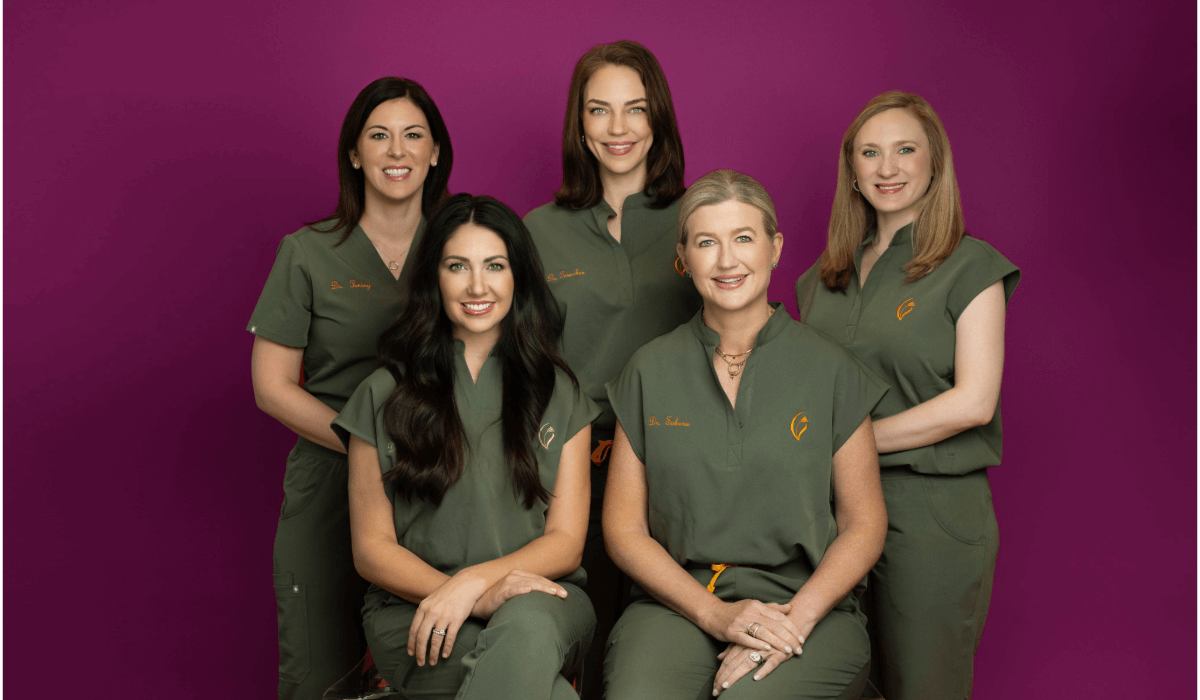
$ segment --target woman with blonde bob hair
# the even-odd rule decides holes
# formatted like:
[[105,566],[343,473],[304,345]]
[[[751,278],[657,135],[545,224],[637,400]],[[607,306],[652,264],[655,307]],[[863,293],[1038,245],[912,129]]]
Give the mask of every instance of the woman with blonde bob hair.
[[870,621],[873,654],[872,683],[889,700],[961,698],[971,695],[974,654],[981,636],[990,599],[998,534],[986,469],[1001,462],[1000,394],[1006,306],[1021,272],[991,246],[966,234],[948,137],[939,118],[925,99],[911,93],[887,92],[871,100],[845,132],[826,251],[795,284],[801,320],[839,342],[892,388],[871,414],[890,526],[883,554],[870,576],[864,606]]
[[635,582],[635,598],[613,629],[604,664],[607,699],[687,700],[728,690],[738,698],[856,698],[866,682],[869,648],[864,619],[852,590],[880,555],[886,524],[869,414],[887,389],[837,344],[794,320],[766,299],[770,277],[783,249],[774,207],[764,188],[752,178],[728,169],[702,176],[684,195],[680,207],[678,255],[704,303],[690,321],[638,349],[619,377],[606,385],[618,421],[603,513],[604,536],[613,559]]

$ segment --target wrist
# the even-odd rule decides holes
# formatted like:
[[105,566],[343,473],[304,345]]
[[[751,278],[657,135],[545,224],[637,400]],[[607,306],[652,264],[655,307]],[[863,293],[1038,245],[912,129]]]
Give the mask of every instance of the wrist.
[[699,609],[693,622],[704,631],[710,635],[715,636],[713,628],[714,622],[719,616],[721,608],[726,604],[714,595],[710,594],[704,604]]

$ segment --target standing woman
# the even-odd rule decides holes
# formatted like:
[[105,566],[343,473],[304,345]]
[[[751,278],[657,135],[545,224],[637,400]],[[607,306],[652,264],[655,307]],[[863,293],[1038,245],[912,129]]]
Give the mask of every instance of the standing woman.
[[563,130],[563,179],[554,201],[530,212],[524,219],[537,245],[552,293],[565,313],[563,344],[565,359],[578,376],[586,394],[603,409],[592,430],[592,502],[584,564],[588,577],[587,591],[597,609],[597,635],[586,665],[585,688],[590,697],[599,677],[605,637],[615,621],[619,605],[618,572],[605,552],[600,520],[615,418],[603,385],[616,376],[639,346],[687,321],[700,307],[700,300],[690,280],[685,279],[676,252],[679,198],[683,193],[684,156],[669,87],[658,61],[646,48],[632,41],[620,41],[592,48],[576,63],[569,90]]
[[283,503],[274,548],[274,581],[278,607],[280,657],[278,694],[281,700],[316,700],[365,653],[360,612],[366,585],[355,572],[351,559],[345,449],[329,426],[360,382],[375,369],[378,338],[404,307],[408,249],[419,238],[425,215],[447,195],[453,148],[437,106],[417,82],[388,76],[372,82],[357,95],[343,122],[337,152],[340,193],[333,215],[285,237],[247,329],[256,335],[252,355],[252,379],[257,406],[300,436],[287,461]]
[[796,282],[801,320],[841,343],[892,388],[872,413],[890,527],[882,557],[871,572],[865,604],[871,623],[875,670],[879,671],[887,700],[957,700],[971,695],[974,654],[980,640],[990,600],[999,537],[985,468],[1001,463],[1001,423],[999,410],[1006,304],[1020,278],[1019,270],[987,243],[966,235],[949,142],[938,116],[924,99],[911,93],[889,92],[872,99],[845,132],[827,247],[819,261]]
[[410,304],[380,340],[383,364],[357,389],[333,425],[349,449],[351,514],[355,565],[372,584],[362,613],[371,652],[385,678],[407,698],[567,700],[578,696],[561,673],[579,664],[595,624],[591,603],[579,587],[585,574],[579,569],[587,526],[589,426],[599,410],[582,392],[557,350],[560,320],[531,239],[517,215],[495,199],[459,194],[444,202],[414,252]]

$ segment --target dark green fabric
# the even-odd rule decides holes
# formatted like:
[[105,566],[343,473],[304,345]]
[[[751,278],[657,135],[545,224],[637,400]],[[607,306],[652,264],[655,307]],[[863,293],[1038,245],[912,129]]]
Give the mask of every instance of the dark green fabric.
[[603,385],[618,374],[637,348],[683,323],[700,308],[700,298],[691,279],[685,278],[677,261],[679,199],[663,209],[649,208],[650,198],[640,193],[625,198],[619,244],[608,231],[607,220],[616,214],[604,200],[591,209],[575,210],[550,203],[531,211],[524,220],[537,245],[551,291],[567,316],[563,336],[564,358],[580,380],[586,394],[603,409],[596,426],[611,429],[615,420]]
[[[392,482],[384,487],[394,506],[394,523],[399,544],[439,571],[451,575],[468,566],[506,556],[544,534],[547,504],[538,501],[528,511],[515,494],[505,461],[501,425],[502,380],[500,362],[494,354],[486,360],[474,384],[462,353],[463,344],[456,340],[455,399],[469,445],[468,461],[458,482],[446,490],[440,506],[398,494]],[[543,416],[542,443],[535,449],[542,484],[553,493],[563,445],[595,418],[599,411],[592,401],[576,390],[565,373],[558,370],[554,392]],[[376,446],[382,471],[386,473],[395,466],[395,446],[383,425],[383,407],[396,384],[388,369],[380,368],[364,381],[331,426],[347,446],[351,433]],[[581,585],[587,580],[582,567],[563,580]]]
[[[1007,301],[1020,279],[1020,271],[987,243],[966,235],[955,251],[930,274],[908,285],[903,267],[912,260],[911,225],[898,230],[889,246],[868,275],[866,285],[860,290],[858,273],[864,247],[874,240],[874,231],[870,232],[855,254],[855,272],[845,292],[831,292],[819,279],[819,262],[802,275],[795,285],[801,321],[836,340],[892,388],[871,415],[876,420],[892,416],[933,398],[953,386],[956,323],[963,310],[984,289],[1002,280]],[[960,474],[1000,464],[1002,435],[999,405],[991,422],[929,446],[879,455],[882,467],[908,466],[916,472],[931,474]]]
[[[728,644],[716,640],[691,622],[652,599],[643,597],[629,606],[613,630],[606,653],[604,679],[607,700],[698,700],[711,697],[712,684],[721,662],[716,657]],[[802,653],[785,661],[761,681],[753,681],[753,671],[737,681],[719,697],[727,700],[780,698],[814,700],[818,698],[833,700],[857,698],[865,682],[869,646],[864,617],[854,605],[836,607],[820,621],[806,638]],[[747,599],[786,604],[795,593],[795,582],[807,576],[803,566],[792,566],[793,570],[771,573],[751,568],[727,568],[716,581],[714,594],[726,603]],[[701,569],[692,572],[697,581],[706,584],[713,572]]]
[[998,532],[986,470],[978,470],[962,476],[921,475],[904,468],[884,470],[883,491],[890,523],[883,553],[871,572],[863,604],[873,648],[872,678],[876,686],[888,700],[957,700],[970,696],[973,679],[973,659],[982,635],[989,607],[998,548]]
[[[246,330],[283,345],[303,349],[304,389],[337,412],[349,396],[375,368],[379,335],[399,316],[406,302],[409,261],[407,257],[399,280],[394,278],[361,227],[356,227],[344,244],[338,245],[342,231],[323,233],[307,227],[282,239],[276,259]],[[425,226],[423,218],[413,239],[414,246]]]
[[278,693],[279,700],[319,700],[327,688],[351,670],[367,650],[361,623],[361,605],[368,584],[356,573],[351,554],[347,484],[347,462],[345,456],[301,439],[288,458],[284,484],[285,498],[278,526],[273,555],[274,585],[277,601],[280,657]]
[[837,533],[832,510],[831,457],[874,408],[887,389],[842,348],[778,310],[765,324],[745,365],[734,411],[719,383],[711,360],[720,337],[702,323],[701,315],[637,351],[621,375],[607,385],[611,402],[634,450],[647,469],[649,532],[680,565],[722,563],[773,567],[800,560],[814,570]]

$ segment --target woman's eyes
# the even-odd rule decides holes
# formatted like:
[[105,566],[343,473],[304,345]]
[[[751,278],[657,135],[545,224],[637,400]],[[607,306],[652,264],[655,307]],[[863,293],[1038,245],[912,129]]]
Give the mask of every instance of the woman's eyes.
[[866,150],[862,152],[862,155],[866,157],[872,157],[876,155],[878,155],[876,151],[872,150]]
[[405,138],[417,139],[422,138],[422,134],[415,132],[408,132],[404,134]]
[[499,262],[493,262],[488,266],[488,270],[495,271],[501,271],[505,269],[503,264]]
[[715,242],[709,239],[705,239],[707,240],[702,240],[697,242],[697,247],[709,247]]
[[460,271],[466,269],[465,265],[461,262],[451,262],[448,266],[448,270],[455,272]]
[[902,154],[913,153],[915,149],[911,147],[903,147],[898,151]]
[[[863,151],[861,155],[865,157],[873,157],[878,155],[878,152],[872,149],[868,149]],[[903,154],[909,154],[915,152],[915,148],[906,146],[907,147],[901,147],[898,151],[898,153]]]
[[589,109],[589,114],[597,116],[605,113],[607,111],[603,108],[596,107]]
[[643,107],[633,107],[635,108],[631,108],[630,112],[633,113],[645,113],[646,109]]
[[752,238],[748,235],[739,235],[736,240],[742,242],[751,242]]
[[370,135],[370,139],[379,140],[387,138],[387,134],[382,132],[375,132]]

